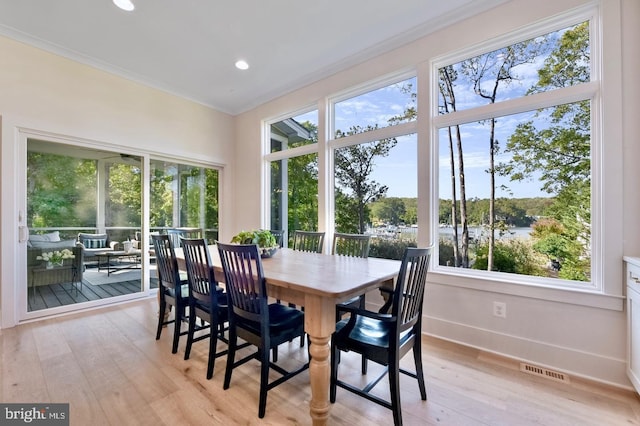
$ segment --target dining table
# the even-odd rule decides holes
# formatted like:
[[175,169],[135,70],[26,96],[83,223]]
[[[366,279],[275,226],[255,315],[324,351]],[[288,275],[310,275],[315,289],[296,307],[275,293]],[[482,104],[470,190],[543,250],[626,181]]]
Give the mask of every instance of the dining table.
[[[382,287],[392,287],[400,269],[401,261],[369,257],[363,258],[296,251],[286,248],[280,248],[272,257],[262,259],[263,268],[269,297],[289,302],[304,307],[305,317],[304,327],[310,342],[309,350],[311,357],[309,365],[309,376],[311,393],[310,414],[313,425],[325,425],[329,423],[330,415],[329,390],[330,370],[330,340],[336,326],[336,305],[357,296]],[[225,282],[217,246],[213,245],[208,245],[216,280]],[[176,248],[175,252],[179,267],[184,270],[184,256],[181,248]]]

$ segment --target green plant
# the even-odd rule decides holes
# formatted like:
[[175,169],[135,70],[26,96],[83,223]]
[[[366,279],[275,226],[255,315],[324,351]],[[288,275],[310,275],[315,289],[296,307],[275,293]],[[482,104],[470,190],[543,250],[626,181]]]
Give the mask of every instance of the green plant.
[[41,260],[55,264],[61,265],[65,259],[71,259],[76,257],[70,249],[64,249],[61,251],[46,252],[36,257],[37,260]]
[[276,240],[272,233],[268,230],[261,230],[242,231],[233,237],[231,240],[232,243],[245,244],[257,244],[261,249],[277,247],[278,245]]

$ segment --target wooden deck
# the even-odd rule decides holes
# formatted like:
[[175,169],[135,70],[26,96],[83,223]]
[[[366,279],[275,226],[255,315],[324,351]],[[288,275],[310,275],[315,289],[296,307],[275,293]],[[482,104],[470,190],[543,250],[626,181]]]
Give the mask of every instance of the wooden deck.
[[[115,282],[111,284],[93,285],[84,279],[82,286],[77,284],[78,288],[76,292],[76,284],[69,283],[40,286],[35,287],[35,298],[30,288],[28,295],[28,312],[52,308],[67,305],[102,299],[139,292],[141,288],[141,280],[135,280]],[[151,278],[151,288],[157,288],[157,279]]]

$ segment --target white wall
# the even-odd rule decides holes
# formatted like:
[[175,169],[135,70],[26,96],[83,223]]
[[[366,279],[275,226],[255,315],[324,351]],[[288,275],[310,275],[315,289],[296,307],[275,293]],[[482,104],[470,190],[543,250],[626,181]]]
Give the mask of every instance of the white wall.
[[232,218],[231,203],[223,201],[232,193],[232,176],[225,171],[233,164],[234,117],[209,108],[43,51],[0,36],[0,116],[2,121],[1,146],[1,181],[0,276],[0,298],[2,310],[2,328],[15,325],[16,314],[12,307],[15,296],[14,285],[16,281],[17,213],[20,207],[17,203],[16,184],[19,180],[17,174],[17,129],[26,128],[72,138],[108,144],[111,148],[161,154],[178,159],[193,158],[203,162],[225,166],[222,176],[221,228],[227,227],[225,220]]
[[[618,222],[626,237],[614,252],[605,255],[615,257],[618,269],[611,275],[622,281],[622,254],[635,255],[640,254],[640,225],[637,219],[640,197],[638,193],[640,148],[638,142],[640,131],[640,85],[637,78],[640,56],[637,44],[640,39],[640,3],[636,0],[604,0],[600,3],[582,0],[562,0],[544,1],[514,0],[502,6],[445,29],[398,49],[275,100],[237,117],[236,157],[243,159],[233,171],[242,197],[235,198],[236,229],[258,227],[261,219],[258,202],[261,198],[261,120],[280,116],[316,104],[324,97],[391,73],[410,68],[427,73],[430,58],[490,39],[523,26],[585,4],[600,4],[606,22],[616,31],[620,27],[624,60],[620,61],[620,53],[607,35],[604,42],[607,72],[621,75],[621,86],[603,87],[605,126],[603,130],[604,138],[623,138],[623,152],[615,160],[622,168],[624,186],[605,186],[604,197],[622,190],[624,205],[605,211],[605,218]],[[502,287],[480,283],[462,286],[452,285],[432,276],[427,293],[425,331],[438,336],[575,375],[586,377],[623,387],[631,387],[625,373],[626,353],[626,320],[620,299],[613,296],[605,308],[592,303],[573,303],[569,292],[553,301],[518,285],[518,291],[501,291]],[[507,303],[507,320],[493,317],[491,307],[494,300]],[[419,126],[423,133],[428,124],[423,121]],[[420,229],[427,229],[427,222],[420,222]],[[622,283],[614,282],[614,288],[622,288]]]

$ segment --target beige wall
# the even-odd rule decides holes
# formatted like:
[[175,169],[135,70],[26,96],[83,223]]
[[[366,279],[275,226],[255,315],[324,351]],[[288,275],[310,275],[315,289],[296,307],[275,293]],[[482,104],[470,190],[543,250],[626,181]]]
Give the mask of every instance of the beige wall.
[[[235,199],[236,229],[261,226],[261,213],[256,201],[261,199],[261,121],[304,109],[326,97],[388,74],[414,68],[419,74],[428,72],[430,59],[492,38],[579,6],[599,4],[610,30],[604,42],[605,67],[609,75],[617,76],[614,84],[602,88],[605,122],[602,132],[604,140],[623,140],[623,152],[615,152],[609,166],[613,169],[613,184],[605,181],[603,195],[607,208],[603,218],[615,224],[615,250],[604,255],[612,257],[617,269],[611,275],[616,282],[604,284],[618,289],[618,296],[602,297],[561,291],[556,294],[527,286],[483,281],[453,285],[431,273],[425,308],[425,332],[441,337],[569,373],[624,387],[631,387],[626,375],[626,319],[620,292],[623,275],[622,254],[640,255],[640,225],[637,216],[640,206],[640,168],[636,166],[640,158],[640,86],[636,73],[640,66],[640,50],[636,47],[640,36],[640,3],[636,0],[604,0],[600,3],[586,0],[564,0],[544,1],[514,0],[495,9],[445,29],[405,46],[284,96],[237,117],[236,157],[243,159],[233,171],[244,197]],[[493,301],[507,302],[507,320],[493,317],[491,309]],[[428,120],[419,122],[419,143],[424,150],[428,144]],[[429,189],[424,185],[418,191],[425,207]],[[615,37],[621,38],[624,61],[616,50]],[[419,95],[428,98],[428,90],[418,82]],[[427,100],[419,101],[419,111],[427,111]],[[608,199],[619,200],[612,209]],[[428,223],[420,221],[420,229],[427,229]],[[595,303],[597,298],[606,299],[605,304]],[[428,243],[428,238],[420,236],[422,244]],[[428,176],[423,169],[418,176]]]
[[15,324],[17,315],[13,305],[17,295],[14,284],[18,279],[17,235],[18,211],[22,208],[18,202],[19,175],[18,162],[21,154],[17,134],[19,129],[28,129],[75,140],[84,140],[89,144],[102,144],[114,149],[126,152],[157,153],[179,160],[192,158],[207,164],[225,166],[222,176],[221,228],[226,228],[225,219],[231,218],[230,203],[223,197],[234,192],[230,190],[233,183],[227,168],[233,165],[234,117],[209,108],[46,52],[0,36],[0,114],[2,121],[1,146],[1,210],[2,224],[0,232],[0,298],[2,309],[2,328]]

